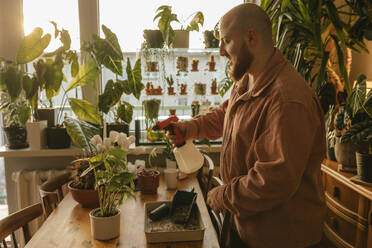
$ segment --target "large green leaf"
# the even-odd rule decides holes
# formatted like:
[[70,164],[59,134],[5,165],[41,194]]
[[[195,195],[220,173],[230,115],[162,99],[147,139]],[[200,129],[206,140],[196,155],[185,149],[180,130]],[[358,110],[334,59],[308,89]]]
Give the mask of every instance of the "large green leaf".
[[349,99],[350,105],[350,107],[352,111],[352,116],[354,116],[361,110],[363,105],[365,101],[366,95],[366,76],[362,74],[362,75],[359,76],[352,92]]
[[104,25],[102,25],[102,29],[104,34],[105,34],[105,40],[112,49],[113,50],[115,55],[114,57],[119,59],[122,60],[123,60],[123,53],[119,44],[116,34],[114,33],[108,28]]
[[144,88],[144,86],[141,81],[142,81],[141,64],[141,59],[137,59],[137,60],[133,69],[132,71],[131,64],[129,58],[127,58],[127,65],[126,70],[128,78],[129,85],[132,93],[138,100],[140,98],[141,92]]
[[46,34],[42,37],[43,31],[41,28],[37,27],[28,35],[24,37],[18,49],[17,55],[16,58],[17,63],[21,64],[25,64],[30,62],[37,58],[38,57],[43,53],[45,48],[49,45],[51,39],[51,35],[50,34]]
[[199,24],[202,27],[204,23],[204,16],[202,12],[198,11],[195,15],[191,21],[189,25],[186,29],[188,31],[198,31],[199,33]]
[[117,110],[117,114],[120,119],[128,124],[132,121],[133,111],[133,106],[127,102],[123,101],[122,104],[119,105]]
[[26,74],[23,78],[22,87],[23,85],[23,90],[24,90],[26,95],[26,99],[30,99],[34,97],[38,92],[38,86],[39,88],[38,82],[35,77],[31,78],[27,75]]
[[46,73],[44,74],[45,84],[46,96],[48,100],[52,100],[50,99],[55,96],[59,93],[64,75],[62,70],[63,70],[64,65],[62,61],[58,63],[46,64],[45,63],[46,69]]
[[66,127],[67,132],[71,138],[74,144],[83,149],[85,149],[91,152],[92,151],[90,143],[89,143],[91,139],[94,135],[99,135],[99,129],[96,127],[82,120],[76,119],[78,118],[69,117],[65,117],[64,122],[64,124]]
[[123,93],[123,89],[122,84],[119,80],[119,82],[114,82],[113,80],[109,80],[106,84],[104,91],[104,93],[99,96],[99,102],[98,107],[99,105],[99,110],[102,111],[107,114],[112,106],[116,105],[119,101]]
[[99,70],[94,61],[89,61],[81,66],[78,73],[76,77],[74,77],[66,90],[66,92],[67,92],[79,86],[83,86],[87,84],[95,81],[99,75]]
[[23,105],[19,107],[18,112],[18,119],[22,127],[23,126],[24,126],[28,120],[29,120],[31,115],[31,111],[30,107],[26,105]]
[[76,116],[81,119],[96,125],[101,125],[101,117],[96,108],[89,102],[88,101],[74,98],[69,98],[69,102],[72,109]]
[[370,90],[367,95],[365,102],[363,105],[363,107],[365,111],[370,117],[371,119],[372,117],[372,90]]
[[0,73],[0,80],[6,87],[8,93],[13,101],[18,97],[21,92],[22,88],[22,84],[23,74],[21,70],[20,70],[15,66],[9,66],[5,71]]

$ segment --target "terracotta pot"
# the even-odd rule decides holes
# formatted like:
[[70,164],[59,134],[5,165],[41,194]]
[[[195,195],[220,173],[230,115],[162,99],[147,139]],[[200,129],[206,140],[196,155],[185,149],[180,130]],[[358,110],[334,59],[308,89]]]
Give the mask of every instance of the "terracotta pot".
[[91,230],[92,235],[94,239],[101,240],[107,240],[115,238],[119,236],[120,234],[120,211],[118,208],[117,211],[118,211],[116,215],[108,217],[97,217],[97,212],[101,209],[97,208],[93,210],[92,210],[89,215],[90,216]]
[[137,174],[138,178],[138,185],[140,190],[142,194],[157,194],[157,189],[159,185],[159,180],[160,172],[155,170],[149,170],[151,171],[143,170]]
[[71,193],[74,200],[81,204],[83,208],[95,208],[99,207],[99,202],[98,191],[96,190],[78,189],[73,187],[72,184],[75,182],[72,182],[68,184],[68,187]]
[[214,95],[218,94],[217,89],[217,87],[211,87],[211,94]]
[[175,95],[174,88],[175,87],[168,87],[168,95]]

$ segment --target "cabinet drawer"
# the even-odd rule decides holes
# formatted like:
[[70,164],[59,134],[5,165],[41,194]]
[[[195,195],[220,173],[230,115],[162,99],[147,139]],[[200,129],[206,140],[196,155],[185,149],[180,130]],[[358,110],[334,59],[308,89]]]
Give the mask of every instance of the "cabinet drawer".
[[356,214],[358,213],[358,209],[359,195],[357,192],[351,189],[332,177],[328,175],[327,175],[326,179],[325,188],[327,195],[344,207]]
[[345,219],[340,216],[327,207],[326,216],[326,225],[344,241],[352,246],[355,246],[357,233],[357,228],[356,224],[352,223]]

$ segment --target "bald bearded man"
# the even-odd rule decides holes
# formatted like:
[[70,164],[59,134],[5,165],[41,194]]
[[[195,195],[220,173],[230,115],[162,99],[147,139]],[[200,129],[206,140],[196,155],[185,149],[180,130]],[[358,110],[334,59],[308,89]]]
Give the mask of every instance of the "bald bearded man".
[[[253,4],[242,4],[232,9],[222,17],[220,28],[220,55],[225,56],[230,60],[232,68],[231,73],[234,83],[230,98],[217,108],[203,115],[196,116],[191,120],[175,124],[184,132],[186,139],[199,139],[204,138],[215,139],[223,137],[220,161],[220,174],[225,185],[212,189],[208,194],[207,204],[217,212],[226,210],[231,213],[233,222],[231,247],[270,248],[294,248],[311,247],[321,240],[325,209],[320,170],[321,161],[325,158],[325,129],[322,110],[313,90],[309,88],[304,79],[273,45],[270,19],[261,8]],[[172,142],[176,141],[174,136],[168,135]]]

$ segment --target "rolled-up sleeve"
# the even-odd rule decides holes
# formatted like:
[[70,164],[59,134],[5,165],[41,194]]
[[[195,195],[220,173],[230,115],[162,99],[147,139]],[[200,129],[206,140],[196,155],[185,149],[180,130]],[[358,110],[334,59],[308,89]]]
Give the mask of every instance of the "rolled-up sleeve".
[[268,112],[267,117],[264,121],[263,129],[254,142],[254,152],[257,159],[246,175],[233,178],[228,184],[221,188],[215,195],[217,202],[237,216],[244,217],[254,215],[260,212],[272,209],[291,198],[297,190],[300,184],[309,159],[314,138],[316,131],[321,125],[314,122],[314,118],[313,113],[302,104],[297,102],[287,102],[274,106],[272,111]]

